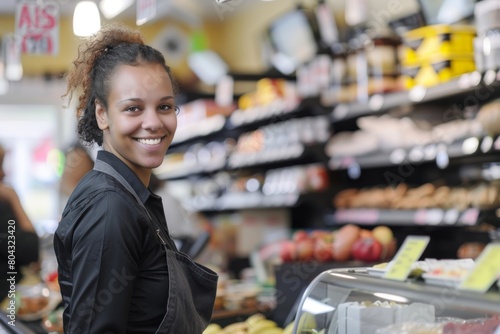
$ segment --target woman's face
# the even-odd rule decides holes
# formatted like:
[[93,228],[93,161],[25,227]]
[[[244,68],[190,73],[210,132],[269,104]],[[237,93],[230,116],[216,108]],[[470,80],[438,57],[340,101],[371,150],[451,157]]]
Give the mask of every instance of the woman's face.
[[158,64],[143,63],[137,66],[119,65],[111,79],[107,111],[102,104],[96,102],[96,115],[99,127],[103,132],[103,148],[113,153],[128,165],[139,177],[143,182],[147,184],[152,169],[160,165],[173,138],[177,127],[177,120],[173,89],[171,80],[168,74],[162,66]]

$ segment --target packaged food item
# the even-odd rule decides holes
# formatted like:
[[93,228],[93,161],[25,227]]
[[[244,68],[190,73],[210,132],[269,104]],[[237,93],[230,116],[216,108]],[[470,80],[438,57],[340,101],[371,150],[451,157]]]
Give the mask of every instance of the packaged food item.
[[27,286],[19,285],[17,288],[17,292],[19,296],[20,301],[19,306],[17,312],[18,315],[22,316],[24,315],[35,314],[45,309],[49,303],[50,299],[49,298],[50,291],[42,284],[38,284],[33,286]]
[[376,330],[375,334],[442,334],[443,324],[437,323],[408,322],[408,323],[393,324],[383,328]]
[[387,333],[379,330],[394,324],[411,322],[428,323],[433,323],[435,319],[435,309],[433,305],[424,303],[398,304],[393,302],[381,301],[373,302],[350,302],[340,304],[338,308],[338,334],[354,334],[377,333]]
[[403,40],[403,62],[408,65],[420,63],[436,56],[443,57],[462,57],[473,58],[474,50],[474,39],[476,36],[476,30],[474,26],[468,25],[443,25],[430,25],[411,30],[405,33]]
[[408,89],[418,85],[429,87],[448,81],[456,76],[476,70],[475,58],[474,41],[476,37],[476,30],[474,26],[466,25],[443,25],[432,25],[422,27],[406,32],[403,38],[403,46],[401,54],[402,72],[405,82],[405,87]]

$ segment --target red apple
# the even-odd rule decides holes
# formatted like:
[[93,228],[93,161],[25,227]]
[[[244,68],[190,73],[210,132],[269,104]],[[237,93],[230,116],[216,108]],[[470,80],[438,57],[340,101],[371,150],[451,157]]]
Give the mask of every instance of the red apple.
[[314,252],[315,242],[311,239],[305,239],[307,240],[303,240],[296,242],[296,245],[297,259],[301,261],[309,261],[314,259]]
[[333,234],[331,231],[323,230],[314,230],[310,233],[309,237],[312,239],[317,240],[322,240],[326,242],[333,242]]
[[314,250],[314,259],[321,262],[327,262],[332,261],[334,260],[333,245],[332,243],[322,239],[319,239],[315,241]]
[[295,231],[292,237],[292,240],[296,242],[298,242],[304,240],[309,239],[309,233],[304,230],[299,230]]
[[365,237],[357,240],[353,245],[351,251],[352,257],[356,260],[367,262],[372,262],[379,261],[381,257],[383,249],[382,245],[379,241],[372,237]]
[[295,242],[288,240],[286,240],[281,242],[280,257],[283,262],[291,262],[297,260],[296,246]]

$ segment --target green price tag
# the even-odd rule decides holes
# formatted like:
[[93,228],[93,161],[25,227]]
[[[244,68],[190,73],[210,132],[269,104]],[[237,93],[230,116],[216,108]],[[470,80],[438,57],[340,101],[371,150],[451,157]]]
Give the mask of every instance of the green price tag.
[[402,281],[406,280],[411,271],[413,263],[417,262],[430,241],[430,237],[426,236],[408,236],[404,241],[402,245],[388,266],[382,278],[384,278]]
[[467,274],[461,282],[458,289],[465,290],[469,290],[483,293],[487,291],[499,277],[500,273],[500,243],[491,243],[484,249],[475,262],[476,262],[470,273]]

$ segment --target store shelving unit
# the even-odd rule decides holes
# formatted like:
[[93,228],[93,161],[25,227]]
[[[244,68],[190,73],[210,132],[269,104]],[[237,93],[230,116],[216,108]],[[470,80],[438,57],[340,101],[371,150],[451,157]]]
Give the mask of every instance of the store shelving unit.
[[[464,137],[451,143],[436,142],[423,146],[396,148],[390,151],[375,151],[367,154],[330,158],[325,153],[325,142],[312,145],[300,144],[283,148],[279,147],[254,155],[242,156],[227,154],[225,161],[212,168],[200,165],[191,170],[181,169],[180,174],[162,175],[168,179],[190,178],[195,179],[209,178],[220,172],[236,175],[242,173],[263,172],[276,168],[313,163],[323,164],[329,169],[331,183],[329,191],[316,195],[324,198],[314,201],[304,200],[306,194],[295,193],[264,196],[261,191],[236,193],[221,191],[217,197],[208,196],[194,197],[187,206],[207,214],[242,210],[284,208],[292,210],[292,216],[301,221],[300,227],[320,228],[336,228],[341,225],[351,223],[368,227],[382,224],[391,226],[395,229],[404,228],[405,233],[430,228],[460,231],[464,228],[473,227],[480,223],[485,215],[484,210],[472,207],[465,209],[441,208],[426,208],[410,210],[401,210],[382,208],[368,208],[336,209],[332,204],[333,194],[349,186],[365,187],[363,179],[355,180],[350,175],[353,169],[371,178],[370,182],[376,183],[378,173],[381,186],[388,183],[381,176],[383,172],[409,164],[423,175],[427,174],[435,176],[450,174],[449,168],[466,164],[479,164],[495,162],[500,148],[500,136]],[[331,135],[344,130],[348,123],[355,122],[357,118],[370,115],[381,115],[401,106],[415,106],[437,104],[447,109],[454,108],[476,107],[493,100],[500,91],[500,74],[493,72],[482,73],[474,72],[466,74],[441,85],[427,88],[417,87],[411,90],[372,95],[366,103],[355,102],[339,104],[333,107],[322,107],[318,98],[307,98],[286,112],[275,104],[273,112],[257,113],[251,117],[244,116],[238,111],[225,119],[222,126],[211,133],[192,134],[191,138],[173,143],[173,150],[181,150],[189,144],[238,139],[241,134],[270,125],[278,125],[292,119],[315,116],[329,116],[331,121]],[[487,215],[489,223],[498,221],[497,217],[490,210]],[[313,221],[304,222],[304,217],[315,217]],[[299,228],[297,224],[292,221],[292,228]],[[306,212],[315,212],[311,216]]]
[[450,100],[462,107],[470,103],[482,103],[495,98],[499,88],[498,73],[492,71],[483,74],[478,72],[467,73],[445,83],[436,86],[425,88],[427,87],[418,86],[411,89],[385,94],[376,94],[371,96],[367,102],[343,103],[334,106],[331,114],[333,122],[338,122],[369,115],[380,114],[396,107]]

